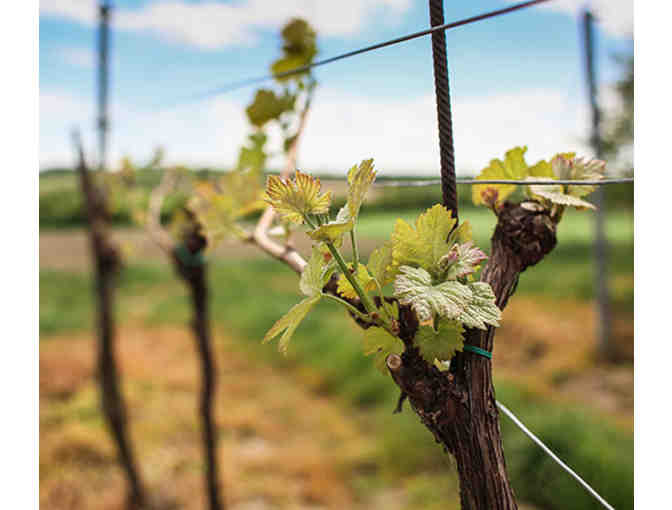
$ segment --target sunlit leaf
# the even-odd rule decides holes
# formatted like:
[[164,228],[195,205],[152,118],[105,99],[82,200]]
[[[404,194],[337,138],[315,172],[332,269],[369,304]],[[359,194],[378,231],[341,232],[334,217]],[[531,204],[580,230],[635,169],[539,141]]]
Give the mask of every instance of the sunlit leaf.
[[313,230],[307,232],[307,235],[312,239],[316,241],[336,243],[340,241],[345,233],[349,232],[353,227],[353,221],[350,220],[344,223],[338,221],[330,222],[320,226]]
[[[365,265],[360,263],[355,272],[352,268],[352,264],[347,265],[351,271],[351,275],[365,292],[376,290],[376,284]],[[339,276],[337,289],[339,294],[350,299],[354,299],[359,297],[349,281],[342,273]]]
[[554,178],[553,169],[551,163],[544,160],[540,160],[539,162],[529,168],[528,174],[530,177],[541,178]]
[[457,228],[455,228],[447,240],[448,244],[457,243],[465,243],[471,241],[473,238],[472,227],[469,221],[464,220]]
[[382,286],[392,282],[394,278],[394,274],[391,268],[393,261],[393,242],[388,241],[374,250],[369,257],[367,266],[371,274],[379,283]]
[[[525,179],[528,175],[529,169],[524,157],[527,147],[515,147],[505,153],[505,157],[504,161],[497,159],[491,160],[489,166],[483,169],[480,174],[475,178],[478,180],[520,180]],[[472,199],[475,205],[487,204],[486,197],[495,196],[495,201],[500,202],[506,199],[509,195],[515,191],[517,185],[511,184],[483,184],[483,185],[472,185]]]
[[322,294],[318,294],[307,298],[295,305],[281,318],[276,322],[266,334],[263,340],[264,343],[273,339],[282,333],[279,342],[279,350],[284,353],[287,353],[288,344],[296,329],[301,322],[320,299]]
[[330,278],[335,268],[335,262],[332,260],[325,260],[322,252],[318,246],[313,246],[311,256],[301,275],[299,284],[301,292],[308,297],[323,293],[322,290]]
[[347,200],[347,206],[351,217],[356,221],[363,201],[372,183],[374,182],[376,175],[373,165],[373,159],[370,159],[362,161],[359,165],[355,165],[349,170],[347,178],[348,185]]
[[437,204],[418,217],[415,223],[415,229],[403,220],[397,218],[392,236],[394,265],[398,267],[402,265],[422,267],[433,273],[438,269],[438,262],[450,249],[451,245],[446,242],[456,222],[451,213],[441,205]]
[[321,187],[319,178],[314,178],[297,170],[293,180],[286,180],[276,176],[268,176],[265,200],[274,208],[277,213],[291,222],[300,224],[304,222],[304,215],[324,214],[328,212],[331,199],[331,192],[320,194]]

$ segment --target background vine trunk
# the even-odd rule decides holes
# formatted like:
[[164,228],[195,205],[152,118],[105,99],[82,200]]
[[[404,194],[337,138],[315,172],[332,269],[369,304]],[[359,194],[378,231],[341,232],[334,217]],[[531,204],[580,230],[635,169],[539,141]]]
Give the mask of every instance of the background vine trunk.
[[184,238],[186,243],[173,249],[173,261],[178,273],[184,280],[190,291],[194,314],[192,322],[196,343],[196,348],[199,355],[202,376],[199,409],[201,421],[203,450],[206,460],[206,492],[208,496],[208,506],[210,510],[220,510],[226,507],[222,500],[219,482],[219,473],[217,457],[217,434],[214,416],[214,403],[216,380],[216,370],[213,356],[208,307],[208,291],[206,266],[203,261],[202,254],[207,241],[198,231],[198,226]]
[[79,156],[78,171],[81,189],[85,199],[89,235],[94,266],[97,302],[98,372],[103,413],[117,448],[118,456],[128,482],[128,508],[141,508],[146,500],[133,449],[127,431],[127,417],[126,408],[121,394],[115,350],[114,294],[117,276],[121,265],[121,260],[117,246],[110,239],[106,228],[107,212],[104,196],[94,184],[84,158],[81,142],[76,138]]

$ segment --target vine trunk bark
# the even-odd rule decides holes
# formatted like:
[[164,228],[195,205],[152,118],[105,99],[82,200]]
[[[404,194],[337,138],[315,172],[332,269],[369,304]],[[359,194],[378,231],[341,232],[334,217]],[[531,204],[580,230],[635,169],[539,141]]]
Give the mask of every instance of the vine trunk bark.
[[196,347],[200,358],[202,379],[199,407],[202,430],[202,441],[203,449],[206,460],[206,492],[208,496],[208,506],[210,510],[221,510],[226,507],[222,499],[219,483],[219,474],[217,456],[217,435],[214,417],[214,403],[216,380],[216,369],[213,356],[210,330],[208,304],[208,291],[206,266],[203,261],[202,254],[206,244],[206,239],[200,234],[197,228],[185,236],[185,243],[180,247],[176,247],[173,252],[173,261],[178,273],[184,280],[190,291],[194,314],[192,325],[196,341]]
[[98,372],[103,413],[117,448],[118,456],[127,478],[128,488],[127,506],[132,509],[144,506],[146,499],[136,460],[127,429],[127,414],[120,387],[115,350],[115,340],[114,295],[116,280],[121,264],[121,260],[117,246],[110,240],[106,227],[107,210],[103,194],[93,183],[80,144],[78,169],[81,189],[85,199],[92,256],[94,262],[97,302]]
[[[413,341],[418,325],[413,312],[406,306],[400,310],[401,337],[407,347],[401,357],[393,354],[387,358],[387,365],[394,380],[408,399],[414,411],[444,449],[455,457],[460,481],[460,497],[463,510],[506,510],[517,509],[516,499],[507,474],[492,377],[491,362],[488,358],[469,352],[458,352],[451,362],[450,371],[442,371],[424,361]],[[491,256],[481,275],[481,279],[492,286],[499,307],[503,309],[514,292],[521,272],[540,261],[556,244],[556,226],[549,215],[533,202],[518,204],[505,203],[497,210],[498,222],[492,238]],[[465,343],[492,351],[496,329],[491,327],[486,331],[471,329],[465,333]]]

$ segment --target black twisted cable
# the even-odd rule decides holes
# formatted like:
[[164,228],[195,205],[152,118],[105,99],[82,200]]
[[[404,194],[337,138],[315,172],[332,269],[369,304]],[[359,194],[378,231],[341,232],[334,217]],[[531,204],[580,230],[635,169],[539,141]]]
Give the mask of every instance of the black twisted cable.
[[[456,182],[452,120],[446,50],[445,31],[432,32],[432,47],[439,136],[441,172],[441,182],[443,201],[443,205],[452,211],[454,218],[458,219],[457,187]],[[429,0],[430,24],[436,26],[444,24],[443,5],[443,0]]]

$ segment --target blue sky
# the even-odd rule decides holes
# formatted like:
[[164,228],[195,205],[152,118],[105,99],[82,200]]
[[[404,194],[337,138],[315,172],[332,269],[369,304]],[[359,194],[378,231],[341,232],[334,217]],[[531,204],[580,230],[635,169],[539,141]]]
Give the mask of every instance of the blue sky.
[[[192,103],[174,105],[182,98],[243,78],[267,73],[269,63],[279,54],[279,30],[291,16],[303,16],[317,28],[320,58],[428,27],[427,1],[407,0],[271,1],[119,0],[113,2],[112,35],[110,164],[114,166],[123,154],[144,161],[159,143],[166,149],[168,162],[227,167],[234,162],[239,147],[248,131],[243,109],[254,93],[254,87]],[[588,151],[585,142],[588,118],[577,12],[589,3],[598,15],[600,98],[606,106],[615,103],[610,85],[620,72],[611,55],[631,51],[632,1],[558,1],[448,31],[447,36],[458,172],[471,175],[511,146],[528,144],[530,161],[564,150]],[[315,69],[319,85],[301,149],[299,166],[310,171],[342,171],[363,157],[373,157],[384,174],[437,173],[438,155],[430,37],[424,37]],[[72,164],[68,132],[74,125],[80,125],[90,151],[94,152],[96,2],[92,0],[40,0],[40,168]],[[502,0],[446,2],[445,17],[449,21],[509,5]],[[271,143],[280,143],[276,132]]]

